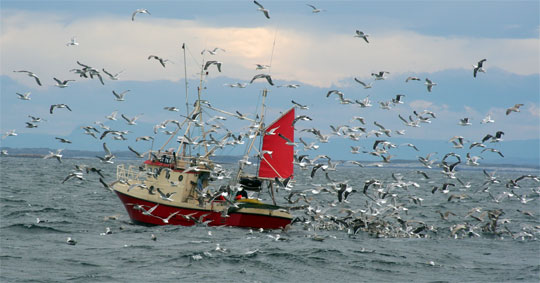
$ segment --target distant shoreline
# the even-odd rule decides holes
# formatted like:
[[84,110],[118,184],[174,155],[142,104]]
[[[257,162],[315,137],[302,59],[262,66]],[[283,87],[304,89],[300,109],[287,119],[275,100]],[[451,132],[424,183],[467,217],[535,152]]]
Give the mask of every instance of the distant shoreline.
[[[9,155],[1,157],[30,158],[42,158],[50,152],[48,151],[56,151],[56,149],[44,148],[20,148],[0,147],[1,150],[7,150]],[[487,167],[504,168],[511,168],[517,166],[521,168],[534,169],[540,169],[540,164],[522,163],[494,163],[486,162],[478,166],[461,166],[460,170],[479,170]],[[100,156],[104,153],[100,151],[72,150],[67,149],[63,151],[63,158],[68,159],[96,159],[96,156]],[[418,161],[413,159],[411,160],[406,160],[396,159],[389,163],[384,163],[384,168],[408,168],[412,169],[417,168],[429,169],[418,164],[418,166],[414,166]],[[243,156],[229,155],[217,155],[211,158],[216,162],[234,164],[241,160]],[[134,156],[132,152],[128,151],[112,151],[116,156],[117,160],[129,160],[133,161],[142,160]],[[368,160],[356,160],[369,168],[376,167],[372,164],[382,163],[378,161]],[[347,167],[353,167],[358,165],[354,165],[346,163],[349,160],[335,160],[343,163],[342,166]],[[436,165],[432,168],[438,168]]]

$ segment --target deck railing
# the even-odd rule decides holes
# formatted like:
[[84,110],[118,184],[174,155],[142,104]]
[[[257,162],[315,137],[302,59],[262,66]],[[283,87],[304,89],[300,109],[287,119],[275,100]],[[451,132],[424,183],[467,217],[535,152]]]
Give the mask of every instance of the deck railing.
[[145,172],[139,170],[138,166],[131,165],[126,169],[124,165],[125,164],[122,164],[117,166],[117,179],[120,180],[136,180],[140,181],[145,179]]

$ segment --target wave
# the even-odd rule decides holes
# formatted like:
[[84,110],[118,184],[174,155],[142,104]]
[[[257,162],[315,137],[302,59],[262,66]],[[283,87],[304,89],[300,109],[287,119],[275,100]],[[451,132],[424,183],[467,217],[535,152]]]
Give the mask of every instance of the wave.
[[27,232],[36,233],[70,233],[70,232],[50,227],[32,224],[28,224],[16,223],[18,224],[14,224],[6,226],[1,227],[2,230],[7,230],[15,232],[23,232],[29,233]]

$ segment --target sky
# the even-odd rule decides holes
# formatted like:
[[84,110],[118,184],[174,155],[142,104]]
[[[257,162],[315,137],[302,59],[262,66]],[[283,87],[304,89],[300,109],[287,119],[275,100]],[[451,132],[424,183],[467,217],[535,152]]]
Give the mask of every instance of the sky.
[[[102,142],[85,135],[81,127],[100,121],[114,129],[132,131],[127,141],[108,141],[112,148],[125,150],[129,144],[142,150],[149,146],[133,140],[138,136],[153,135],[153,126],[167,119],[181,119],[186,113],[185,73],[187,77],[189,106],[196,100],[202,63],[211,60],[222,61],[221,72],[211,65],[203,79],[202,97],[218,108],[231,112],[239,111],[254,117],[260,106],[262,88],[269,91],[266,115],[270,121],[292,106],[291,100],[308,105],[310,110],[297,110],[297,115],[308,115],[312,120],[297,123],[297,137],[314,142],[314,136],[300,129],[317,128],[328,135],[331,125],[364,126],[368,131],[379,129],[373,122],[393,130],[406,130],[406,134],[380,137],[398,144],[412,142],[426,146],[419,152],[410,152],[406,146],[395,150],[396,158],[412,158],[429,153],[428,149],[442,153],[455,150],[448,139],[463,135],[466,145],[459,153],[481,154],[478,149],[469,150],[470,144],[498,131],[504,131],[504,142],[487,145],[517,157],[539,159],[540,119],[540,3],[536,1],[259,1],[270,13],[268,20],[252,1],[0,1],[1,28],[0,33],[1,133],[14,129],[19,135],[3,138],[0,143],[4,147],[41,147],[101,150]],[[323,144],[320,149],[339,158],[370,159],[368,154],[351,156],[350,146],[362,146],[369,151],[377,136],[362,136],[358,142],[334,135],[329,144]],[[104,86],[95,79],[84,79],[69,70],[79,68],[78,62],[119,74],[119,80],[105,79]],[[424,110],[434,111],[438,117],[418,128],[407,127],[397,116],[408,117]],[[361,109],[358,104],[341,104],[336,95],[326,96],[329,90],[339,90],[351,101],[369,98],[374,106]],[[223,84],[249,81],[258,73],[270,74],[276,86],[258,80],[244,88],[231,88]],[[403,104],[392,104],[389,110],[381,109],[378,102],[390,100],[403,93]],[[29,114],[46,119],[36,128],[24,128]],[[231,129],[244,130],[249,125],[230,116],[227,122]],[[473,77],[473,65],[484,58],[486,72]],[[68,104],[73,111],[57,109],[50,115],[49,106],[58,103]],[[75,80],[65,88],[56,87],[53,78]],[[33,79],[18,70],[32,70],[44,85],[39,87]],[[113,91],[130,90],[122,102],[114,100]],[[141,115],[135,126],[127,125],[120,114],[130,117]],[[164,68],[148,55],[155,55],[169,60]],[[387,70],[386,80],[375,80],[371,74]],[[369,34],[368,43],[354,35],[357,29]],[[519,103],[523,105],[519,111],[506,115],[506,109]],[[429,93],[424,84],[426,77],[437,83]],[[118,121],[109,121],[104,117],[118,109]],[[31,100],[20,100],[16,93],[31,92]],[[137,14],[132,22],[132,13],[143,7],[151,14]],[[350,120],[355,116],[365,117],[366,126]],[[73,144],[61,144],[54,137],[70,138]],[[471,126],[459,126],[459,120],[470,117]],[[200,51],[216,47],[222,48],[213,55]],[[485,124],[479,123],[489,114],[496,122]],[[156,134],[156,144],[165,141],[169,136]],[[180,112],[164,111],[164,106],[177,106]],[[256,64],[271,65],[268,70],[255,70]],[[498,155],[485,151],[484,158],[499,159]],[[354,78],[373,85],[365,90]],[[315,14],[307,4],[313,5],[324,11]],[[298,88],[276,87],[287,84],[300,84]],[[421,81],[404,81],[409,76],[419,77]],[[67,45],[74,36],[78,46]],[[186,61],[181,45],[186,45]],[[207,117],[218,114],[208,110]],[[222,154],[237,153],[226,149]]]

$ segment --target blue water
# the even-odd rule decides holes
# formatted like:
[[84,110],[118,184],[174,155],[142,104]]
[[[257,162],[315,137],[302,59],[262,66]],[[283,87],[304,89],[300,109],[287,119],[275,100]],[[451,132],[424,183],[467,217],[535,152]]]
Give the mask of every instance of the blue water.
[[[294,223],[289,231],[263,231],[226,227],[186,227],[168,226],[150,227],[133,225],[118,198],[99,184],[97,174],[85,174],[86,181],[71,180],[60,184],[77,163],[103,168],[108,182],[114,180],[116,164],[106,165],[92,159],[64,159],[62,164],[50,159],[2,157],[0,161],[1,242],[0,257],[0,282],[46,282],[57,281],[90,282],[163,281],[188,282],[484,282],[538,282],[540,277],[540,217],[539,183],[531,179],[521,180],[512,197],[502,197],[497,203],[490,195],[496,198],[504,192],[512,192],[505,185],[507,181],[525,174],[539,175],[538,169],[518,168],[497,168],[495,174],[501,183],[490,185],[487,191],[482,190],[486,178],[481,170],[462,170],[457,173],[460,179],[472,183],[472,188],[461,188],[455,180],[446,179],[438,169],[421,169],[431,176],[429,180],[422,180],[413,165],[396,168],[366,168],[338,166],[338,171],[328,172],[331,178],[346,182],[356,190],[348,198],[349,203],[338,203],[335,194],[323,192],[315,195],[310,191],[320,184],[328,187],[324,173],[318,172],[314,179],[309,178],[310,171],[297,170],[293,191],[304,191],[314,210],[321,209],[317,216],[306,208],[292,211],[293,215],[307,221]],[[368,210],[370,200],[362,192],[364,181],[373,178],[381,180],[387,190],[393,182],[392,173],[400,173],[405,181],[416,181],[421,187],[391,188],[396,204],[405,208],[392,215],[390,209],[374,217],[387,222],[388,227],[378,235],[361,230],[355,236],[329,218],[345,219],[344,208]],[[488,215],[481,222],[465,215],[473,208],[481,208],[482,212],[499,209],[503,211],[496,233],[482,231],[481,226],[489,222]],[[407,221],[410,226],[419,227],[419,221],[432,228],[423,238],[400,232],[396,216]],[[475,236],[461,230],[453,236],[450,228],[457,224],[474,225]],[[445,182],[456,183],[447,194],[441,192],[431,193],[432,186],[439,186]],[[290,192],[282,189],[277,194],[278,203],[293,206],[307,203],[301,202],[291,205],[284,199]],[[467,198],[447,201],[450,194],[466,194]],[[374,207],[381,210],[394,203],[389,200]],[[443,220],[437,211],[456,213]],[[421,206],[410,200],[414,196],[424,198]],[[76,246],[65,243],[68,236],[76,240]],[[108,226],[113,234],[102,235]],[[517,210],[532,212],[533,216],[525,215]],[[368,194],[373,197],[374,188],[370,187]],[[519,198],[523,196],[528,201],[524,204]],[[151,238],[152,233],[158,238],[155,242]]]

